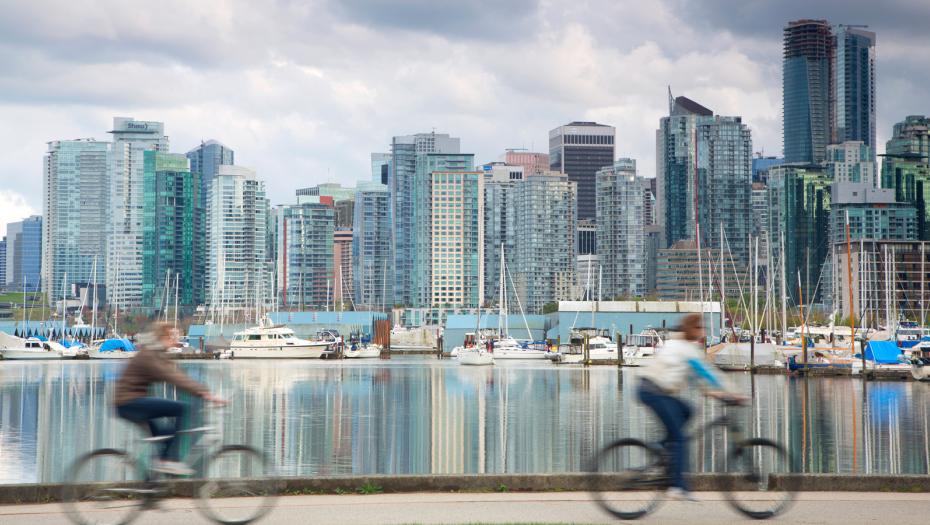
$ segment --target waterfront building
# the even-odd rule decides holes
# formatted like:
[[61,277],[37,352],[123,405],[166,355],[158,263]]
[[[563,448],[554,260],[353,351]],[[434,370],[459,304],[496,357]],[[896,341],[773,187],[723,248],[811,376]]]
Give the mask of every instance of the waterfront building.
[[896,202],[908,202],[917,209],[917,231],[919,240],[930,240],[930,210],[925,204],[930,201],[930,118],[923,116],[909,116],[903,121],[894,125],[892,138],[887,141],[882,164],[882,187],[894,189]]
[[771,156],[764,156],[760,153],[757,153],[752,159],[752,164],[751,168],[752,172],[752,181],[765,183],[767,179],[768,169],[774,166],[784,163],[784,159],[782,158]]
[[596,218],[598,258],[601,262],[602,274],[600,286],[605,297],[617,299],[646,296],[646,244],[645,237],[646,219],[643,179],[636,174],[636,163],[634,159],[620,158],[613,165],[597,171],[597,213]]
[[[501,250],[503,247],[506,265],[512,273],[515,269],[514,265],[516,233],[516,225],[515,186],[523,180],[525,167],[499,162],[494,162],[480,167],[485,174],[484,191],[484,237],[485,241],[484,256],[484,296],[489,306],[499,303],[499,298]],[[506,288],[508,300],[511,304],[516,304],[514,289],[509,284]]]
[[845,225],[848,217],[851,240],[856,241],[860,239],[906,241],[917,240],[917,224],[915,207],[909,203],[900,203],[895,201],[894,190],[874,187],[866,183],[846,183],[841,182],[832,184],[831,193],[831,243],[844,243],[846,239]]
[[[477,307],[483,302],[484,222],[484,173],[477,171],[448,171],[437,169],[428,171],[430,195],[429,202],[429,260],[422,268],[429,275],[428,288],[430,306],[447,308],[456,306]],[[431,158],[425,165],[430,166],[444,155],[428,154]]]
[[549,154],[529,151],[521,149],[509,149],[505,151],[504,160],[504,164],[512,166],[522,166],[525,176],[542,175],[546,175],[550,173],[551,169],[550,158]]
[[[696,244],[693,240],[680,240],[670,247],[658,251],[656,267],[656,294],[659,300],[690,301],[700,301],[703,297],[703,301],[720,300],[720,284],[719,267],[720,253],[718,249],[701,247],[701,253],[699,259]],[[742,267],[737,266],[737,274],[732,274],[732,268],[725,269],[729,272],[725,277],[726,295],[731,298],[737,298],[741,292],[738,283],[747,283],[746,275]]]
[[783,54],[783,138],[785,163],[821,163],[825,160],[826,148],[833,138],[834,108],[834,77],[833,73],[835,46],[832,30],[827,20],[804,19],[790,22],[784,29]]
[[834,144],[826,147],[826,165],[829,176],[835,182],[840,183],[847,182],[868,184],[874,188],[880,185],[875,168],[874,157],[869,146],[861,141],[849,141],[839,144]]
[[786,280],[787,292],[796,303],[799,296],[797,282],[799,275],[805,290],[805,302],[818,302],[823,288],[815,286],[829,254],[829,240],[832,181],[823,166],[787,164],[770,168],[767,188],[769,207],[769,232],[774,260],[781,260],[781,246],[784,239]]
[[258,305],[270,305],[273,298],[270,279],[271,272],[267,264],[266,242],[268,205],[264,181],[257,179],[254,170],[241,166],[221,165],[211,187],[207,201],[206,246],[206,301],[216,310],[249,312]]
[[835,128],[832,142],[837,144],[849,141],[861,141],[871,154],[869,160],[875,160],[874,150],[876,146],[875,51],[875,33],[866,30],[861,26],[837,25],[834,29],[835,54],[834,75]]
[[352,255],[355,302],[358,307],[370,310],[382,310],[393,306],[393,255],[391,249],[392,232],[390,219],[391,213],[391,198],[388,186],[382,184],[361,182],[356,193],[352,237]]
[[40,291],[41,280],[43,217],[36,215],[23,220],[7,224],[7,230],[5,251],[0,253],[0,258],[5,258],[5,287],[11,290],[31,292]]
[[[343,303],[343,309],[348,309],[348,303],[354,303],[352,247],[353,235],[352,229],[338,229],[339,225],[335,224],[333,239],[333,265],[335,274],[334,279],[334,289],[336,301]],[[334,221],[338,224],[338,207],[334,216]],[[346,203],[355,201],[342,201]]]
[[722,225],[735,257],[743,261],[747,260],[747,247],[744,241],[752,230],[751,201],[751,167],[752,151],[750,130],[739,117],[715,116],[711,110],[685,97],[673,98],[669,92],[669,116],[661,118],[658,136],[657,152],[661,158],[657,165],[657,199],[660,209],[657,215],[665,234],[664,242],[668,246],[685,239],[694,239],[699,225],[701,233],[701,246],[718,249],[720,242],[719,230]]
[[103,305],[107,263],[107,234],[110,224],[108,174],[108,143],[91,139],[51,141],[44,159],[43,185],[42,286],[49,300],[60,300],[63,281],[67,274],[66,289],[72,289],[74,284],[85,285],[92,282],[95,256],[97,260],[97,282],[101,289],[97,296]]
[[211,183],[218,173],[220,165],[235,165],[234,151],[226,145],[214,140],[208,140],[187,152],[186,156],[190,162],[190,172],[200,174],[202,190],[200,194],[201,202],[200,206],[205,209],[207,196]]
[[131,118],[115,117],[111,133],[113,137],[109,162],[110,218],[109,239],[107,251],[107,291],[111,301],[123,309],[142,307],[143,263],[143,233],[142,229],[144,202],[144,151],[168,152],[169,143],[168,137],[164,135],[164,123],[149,121],[137,121]]
[[[577,214],[577,185],[564,174],[552,172],[545,174],[540,172],[516,183],[508,211],[514,218],[513,263],[508,265],[519,302],[526,313],[541,314],[545,305],[571,296],[576,280],[575,271],[576,259],[575,242]],[[492,209],[486,205],[486,213],[493,213]]]
[[279,206],[278,272],[282,277],[278,280],[285,307],[296,307],[301,310],[308,309],[327,309],[341,298],[341,284],[337,285],[337,279],[342,280],[336,269],[335,244],[335,213],[333,196],[301,195],[295,205]]
[[550,169],[566,174],[577,186],[578,220],[594,220],[596,215],[596,171],[604,167],[612,165],[615,158],[615,128],[594,122],[577,121],[552,129],[549,133],[549,151]]
[[[418,236],[416,227],[427,223],[423,214],[426,210],[418,209],[416,202],[418,192],[417,175],[424,172],[418,168],[418,159],[423,155],[432,153],[443,154],[457,154],[460,150],[460,139],[433,132],[404,136],[395,136],[392,140],[389,188],[391,193],[394,243],[394,295],[396,304],[405,306],[424,305],[428,302],[419,293],[416,284],[417,275],[415,270]],[[471,170],[473,166],[468,166],[466,170]]]
[[371,168],[372,182],[379,183],[386,186],[390,184],[391,153],[371,153]]
[[178,305],[191,310],[204,302],[204,242],[205,232],[202,190],[202,177],[199,172],[191,173],[189,156],[151,151],[145,151],[143,164],[144,184],[143,224],[143,261],[142,306],[153,311],[165,309],[166,281],[168,286],[168,304],[173,306],[175,295],[174,289],[177,284]]

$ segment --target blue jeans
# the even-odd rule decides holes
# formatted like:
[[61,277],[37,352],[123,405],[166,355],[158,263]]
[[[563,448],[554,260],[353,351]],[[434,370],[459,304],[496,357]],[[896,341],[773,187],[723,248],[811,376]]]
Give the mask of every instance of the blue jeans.
[[138,424],[147,424],[153,437],[160,436],[172,436],[162,442],[162,447],[160,455],[160,459],[178,461],[178,453],[175,446],[176,440],[176,434],[179,428],[181,419],[187,410],[187,404],[167,399],[151,397],[143,397],[135,399],[117,407],[117,414],[122,418]]
[[641,402],[652,410],[666,429],[666,436],[662,443],[669,455],[669,464],[670,486],[688,490],[684,477],[684,473],[688,464],[688,438],[685,432],[685,427],[692,414],[690,406],[678,398],[673,396],[661,393],[657,390],[648,386],[640,386],[638,394]]

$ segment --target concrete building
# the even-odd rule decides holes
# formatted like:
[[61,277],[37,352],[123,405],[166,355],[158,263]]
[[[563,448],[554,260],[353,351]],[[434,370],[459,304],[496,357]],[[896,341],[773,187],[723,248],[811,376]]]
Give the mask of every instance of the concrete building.
[[334,288],[336,300],[343,303],[343,309],[348,309],[348,303],[354,303],[354,290],[353,286],[354,282],[352,252],[352,246],[353,232],[351,228],[349,229],[338,229],[334,230],[333,242],[333,261],[335,274],[334,281],[335,285]]
[[220,165],[235,165],[234,151],[220,142],[213,140],[208,140],[187,152],[186,156],[190,162],[190,172],[200,174],[202,189],[200,206],[205,209],[207,196],[212,181],[218,173]]
[[[335,254],[335,210],[332,196],[300,195],[297,204],[278,207],[279,220],[278,257],[278,285],[285,305],[303,310],[308,309],[326,310],[343,298],[347,303],[350,297],[343,294],[341,282],[342,278]],[[340,263],[343,248],[343,244],[340,248]],[[346,237],[342,234],[341,243]]]
[[657,200],[659,204],[658,222],[664,229],[666,246],[671,245],[680,240],[695,239],[699,224],[702,246],[718,249],[720,241],[719,229],[722,224],[735,256],[740,261],[747,261],[747,248],[744,241],[752,230],[751,189],[751,169],[752,151],[750,131],[742,122],[740,117],[715,116],[709,109],[685,97],[672,98],[669,92],[669,116],[661,118],[658,136],[657,152],[662,158],[657,164]]
[[505,152],[504,159],[504,163],[511,166],[522,166],[525,176],[530,176],[542,174],[543,175],[549,174],[551,170],[549,154],[529,151],[521,149],[509,149]]
[[44,157],[43,189],[42,286],[49,300],[60,299],[63,282],[67,274],[67,289],[72,289],[74,284],[85,285],[92,280],[95,257],[97,261],[97,281],[102,289],[97,293],[103,303],[105,293],[108,231],[110,226],[110,197],[108,181],[108,143],[91,139],[79,139],[48,142],[48,151]]
[[615,128],[594,122],[586,122],[576,121],[549,131],[549,149],[550,169],[566,174],[571,182],[576,182],[578,194],[578,220],[593,220],[596,215],[596,171],[604,167],[612,165],[615,158]]
[[386,185],[374,183],[360,183],[356,194],[354,211],[355,213],[352,244],[352,255],[355,302],[358,307],[370,310],[384,310],[393,306],[393,265],[391,220],[391,200],[389,190]]
[[115,117],[111,133],[113,138],[109,167],[109,203],[110,217],[109,240],[107,252],[107,292],[110,300],[122,309],[133,309],[143,306],[142,288],[143,284],[143,234],[142,227],[145,196],[144,191],[144,151],[168,152],[169,144],[168,137],[164,135],[164,123],[149,121],[137,121],[131,118]]
[[899,241],[917,240],[917,230],[916,209],[910,203],[899,203],[895,201],[894,190],[874,187],[867,183],[851,183],[835,182],[831,189],[831,242],[835,244],[846,242],[845,225],[848,217],[851,239],[857,241],[861,239]]
[[32,292],[41,291],[42,245],[43,221],[41,216],[35,215],[23,220],[7,224],[6,247],[5,252],[0,253],[0,258],[5,258],[5,287],[10,290]]
[[[445,134],[421,133],[413,135],[393,137],[392,142],[389,186],[392,200],[392,214],[394,241],[394,291],[395,303],[408,306],[422,303],[415,284],[416,273],[414,267],[416,260],[418,219],[424,210],[418,210],[416,203],[417,193],[418,156],[431,153],[448,154],[455,154],[460,152],[460,140]],[[471,170],[473,166],[468,166],[466,170]]]
[[428,268],[430,307],[476,307],[483,303],[484,279],[483,263],[484,259],[484,173],[475,171],[453,171],[429,170],[430,204],[429,238],[430,256]]
[[784,29],[783,54],[783,139],[785,163],[822,163],[826,156],[826,147],[834,137],[835,87],[834,68],[835,42],[831,27],[826,20],[804,19],[790,22]]
[[861,141],[848,141],[840,144],[829,145],[826,149],[826,164],[828,174],[833,181],[839,183],[849,182],[856,183],[864,183],[874,187],[880,187],[880,181],[877,176],[874,159],[871,149]]
[[189,157],[153,151],[144,151],[143,184],[145,197],[142,216],[143,246],[143,273],[141,306],[152,311],[165,309],[166,279],[169,292],[167,296],[169,303],[173,305],[175,296],[174,288],[177,283],[178,305],[192,311],[194,307],[204,303],[205,277],[204,267],[205,231],[202,191],[201,173],[191,173]]
[[645,205],[643,179],[636,174],[636,163],[634,159],[620,158],[613,165],[597,171],[597,254],[602,269],[601,288],[605,298],[619,298],[645,297],[647,290],[646,276]]
[[721,281],[719,268],[720,254],[718,249],[701,248],[700,265],[696,243],[690,240],[675,242],[672,247],[659,250],[657,258],[656,281],[656,296],[663,301],[700,301],[703,289],[703,300],[719,299],[721,282],[725,286],[727,297],[736,298],[740,293],[739,283],[747,283],[744,270],[737,265],[737,274],[732,274],[732,265],[726,269],[727,256],[725,252],[725,273]]
[[257,304],[269,305],[274,297],[271,280],[271,269],[267,262],[266,244],[268,204],[264,182],[256,178],[255,172],[247,167],[221,165],[211,187],[207,201],[206,246],[206,301],[214,309],[245,312],[253,310]]
[[930,240],[930,209],[925,204],[930,201],[930,118],[923,116],[909,116],[903,121],[894,125],[892,138],[887,141],[882,166],[882,187],[894,189],[896,202],[908,202],[917,209],[917,231],[919,240]]

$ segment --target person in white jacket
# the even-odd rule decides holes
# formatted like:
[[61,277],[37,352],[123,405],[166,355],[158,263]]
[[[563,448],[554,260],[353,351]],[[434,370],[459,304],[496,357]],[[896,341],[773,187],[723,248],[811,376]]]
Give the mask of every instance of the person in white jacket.
[[638,394],[640,401],[652,410],[666,430],[666,436],[662,443],[669,455],[670,496],[681,499],[692,500],[684,475],[688,462],[686,425],[692,414],[691,406],[678,395],[694,379],[706,384],[706,395],[738,401],[745,401],[744,397],[727,392],[716,369],[706,363],[702,344],[704,331],[701,314],[691,314],[683,317],[679,329],[681,337],[669,339],[655,355],[654,359],[640,371]]

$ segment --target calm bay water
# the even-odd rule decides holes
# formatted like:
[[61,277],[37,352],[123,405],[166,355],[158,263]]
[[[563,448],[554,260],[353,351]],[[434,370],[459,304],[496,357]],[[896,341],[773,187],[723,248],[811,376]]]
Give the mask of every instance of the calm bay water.
[[[226,361],[182,362],[183,368],[232,402],[221,422],[226,442],[251,444],[269,453],[284,475],[475,473],[518,473],[580,471],[599,446],[624,435],[655,439],[657,423],[641,408],[635,397],[634,371],[604,367],[583,368],[555,367],[547,362],[478,368],[461,367],[453,361],[413,358],[358,362],[292,361]],[[930,385],[912,382],[872,382],[846,378],[803,379],[730,373],[728,377],[737,389],[753,396],[753,406],[738,412],[750,434],[772,438],[787,444],[807,472],[878,473],[930,473]],[[124,364],[119,362],[67,361],[42,363],[0,362],[0,483],[60,482],[68,465],[81,453],[104,446],[138,450],[141,432],[111,415],[112,388]],[[723,436],[709,436],[696,445],[693,463],[696,470],[713,470],[726,449]],[[721,408],[692,391],[698,421],[711,419]],[[172,387],[159,387],[157,395],[178,396]]]

